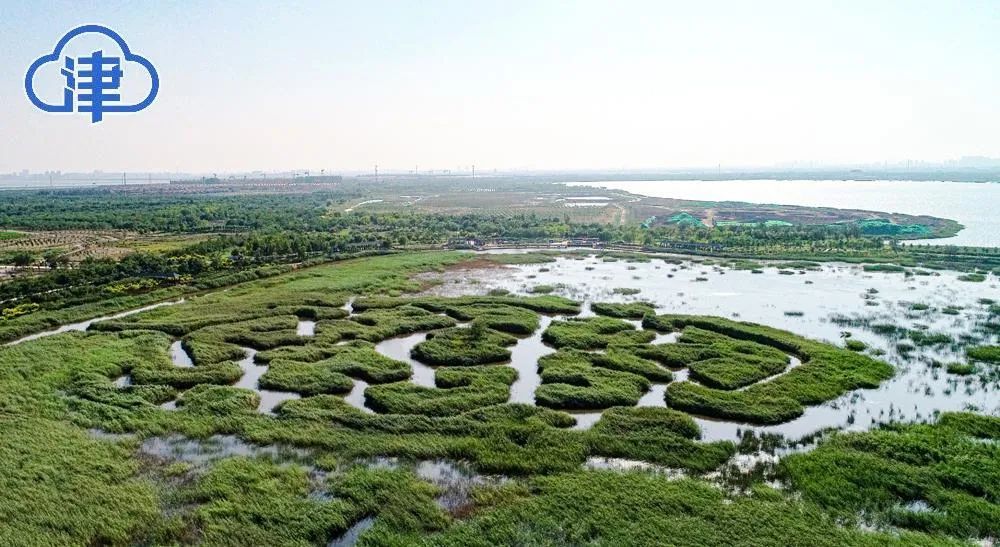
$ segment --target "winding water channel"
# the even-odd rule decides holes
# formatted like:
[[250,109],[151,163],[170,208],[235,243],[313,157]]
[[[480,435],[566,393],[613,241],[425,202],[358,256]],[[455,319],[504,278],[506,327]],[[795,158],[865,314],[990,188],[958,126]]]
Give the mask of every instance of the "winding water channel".
[[[930,419],[938,412],[972,409],[1000,415],[996,384],[946,373],[942,364],[964,360],[963,347],[953,344],[901,349],[900,340],[865,329],[864,324],[883,323],[926,332],[945,334],[953,339],[974,338],[980,343],[997,343],[997,335],[980,330],[986,318],[982,299],[1000,301],[999,281],[992,273],[984,283],[962,282],[958,273],[945,271],[919,276],[865,271],[857,265],[830,263],[808,271],[767,266],[762,273],[703,264],[683,258],[642,262],[606,261],[593,256],[564,256],[551,263],[423,275],[441,281],[428,293],[449,296],[484,294],[492,289],[506,289],[515,294],[531,295],[534,285],[555,285],[557,294],[585,302],[580,317],[593,316],[589,302],[606,301],[628,302],[641,300],[653,303],[658,313],[708,314],[758,322],[842,346],[844,335],[863,342],[897,368],[896,376],[875,389],[857,390],[829,402],[808,408],[803,416],[783,424],[762,427],[696,416],[705,440],[737,439],[741,431],[780,433],[793,440],[825,428],[866,429],[880,422]],[[510,388],[510,402],[534,404],[534,392],[541,383],[537,368],[538,358],[556,351],[541,341],[541,334],[557,317],[542,316],[539,329],[515,343],[509,365],[518,371],[518,378]],[[412,348],[427,338],[427,332],[384,340],[375,346],[378,353],[411,365],[412,383],[435,389],[435,369],[411,358]],[[260,412],[269,413],[282,401],[298,398],[298,394],[260,389],[258,381],[268,367],[256,363],[254,349],[244,348],[246,357],[238,363],[245,373],[235,385],[260,393]],[[11,341],[11,345],[70,331],[83,331],[95,322],[123,317],[163,306],[181,304],[183,298],[71,324]],[[344,400],[367,413],[364,392],[369,384],[358,379]],[[638,406],[664,406],[665,384],[655,384],[639,401]],[[178,340],[169,347],[173,365],[186,368],[195,365]],[[578,428],[591,427],[603,412],[573,412]],[[316,326],[312,321],[300,321],[296,329],[300,336],[313,336]],[[675,343],[677,334],[658,334],[653,343]],[[689,380],[686,369],[673,371],[675,382]],[[128,386],[132,380],[127,375],[114,380],[118,386]],[[639,290],[636,295],[623,295],[616,287]],[[791,355],[789,370],[800,363]],[[168,409],[176,408],[176,400],[162,406]],[[351,301],[343,309],[353,313]]]
[[[997,334],[982,328],[989,318],[981,299],[1000,301],[1000,280],[992,274],[982,283],[960,281],[958,272],[944,271],[908,277],[900,273],[866,272],[861,266],[830,262],[810,270],[795,270],[770,265],[760,273],[703,264],[681,257],[665,261],[655,258],[647,262],[605,261],[594,256],[580,257],[567,255],[549,263],[426,275],[440,281],[429,293],[446,296],[482,294],[494,289],[505,289],[514,294],[530,295],[536,285],[554,285],[558,294],[580,301],[626,302],[643,300],[653,303],[658,313],[704,314],[757,322],[841,346],[845,336],[862,341],[897,369],[896,375],[876,388],[857,390],[823,404],[807,408],[803,416],[781,425],[760,426],[696,416],[705,440],[737,439],[741,431],[780,433],[793,440],[830,427],[853,430],[867,429],[881,422],[932,419],[937,412],[973,409],[1000,415],[997,384],[946,373],[944,364],[965,360],[963,347],[958,344],[906,347],[900,345],[901,340],[864,329],[861,324],[889,324],[930,334],[942,333],[954,340],[966,338],[982,343],[997,343]],[[532,385],[530,373],[537,357],[552,351],[531,336],[514,346],[514,367],[530,374],[521,385]],[[656,385],[640,399],[640,405],[661,405],[663,385]],[[599,419],[600,412],[575,413],[578,428],[587,428]],[[687,380],[686,370],[674,371],[674,382]],[[638,289],[638,295],[622,295],[616,288]],[[516,393],[511,399],[530,403],[527,393]],[[669,343],[677,339],[665,334],[653,343]],[[787,370],[801,363],[793,358]]]

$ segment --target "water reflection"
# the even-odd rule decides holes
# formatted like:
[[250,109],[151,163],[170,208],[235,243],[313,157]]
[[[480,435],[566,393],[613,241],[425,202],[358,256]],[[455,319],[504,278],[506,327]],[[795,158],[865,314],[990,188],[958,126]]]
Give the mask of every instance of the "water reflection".
[[374,525],[375,521],[374,517],[366,517],[361,520],[353,524],[343,535],[332,540],[328,543],[328,547],[351,547],[355,545],[362,534]]
[[653,384],[650,389],[639,400],[636,406],[641,407],[666,407],[665,398],[666,384]]
[[298,393],[275,391],[260,388],[258,382],[260,377],[267,371],[268,367],[264,365],[258,365],[255,360],[256,350],[249,348],[242,348],[246,354],[245,358],[237,363],[245,373],[234,385],[234,387],[249,389],[257,392],[261,401],[258,407],[259,412],[271,414],[277,405],[287,400],[296,399],[301,397]]
[[383,341],[376,344],[375,349],[378,353],[390,358],[410,364],[412,372],[411,381],[418,386],[433,388],[436,386],[434,377],[435,373],[434,369],[412,358],[411,351],[417,344],[426,340],[428,333],[418,333],[407,336],[392,338]]
[[370,385],[366,382],[359,379],[354,379],[354,384],[351,390],[344,398],[345,401],[352,406],[366,413],[374,413],[374,411],[366,406],[365,389]]
[[179,367],[193,367],[194,364],[192,359],[183,346],[182,342],[179,340],[172,343],[169,349],[169,352],[172,364]]
[[72,331],[78,331],[82,332],[87,330],[91,324],[104,321],[117,319],[151,310],[166,306],[176,305],[185,302],[184,298],[174,301],[162,302],[155,304],[106,316],[103,316],[79,322],[64,325],[52,330],[32,334],[4,344],[10,346],[45,337]]
[[[904,347],[896,345],[900,340],[835,320],[840,317],[863,318],[870,324],[880,322],[929,333],[942,333],[954,339],[997,344],[997,331],[982,327],[990,320],[981,299],[1000,300],[997,276],[990,274],[984,284],[958,281],[959,273],[946,271],[909,276],[898,273],[866,272],[859,266],[832,262],[809,271],[764,264],[760,273],[697,263],[687,258],[653,259],[647,262],[605,262],[593,256],[581,260],[568,255],[546,264],[515,265],[499,271],[486,269],[444,274],[443,282],[428,291],[432,294],[452,296],[484,293],[493,289],[505,289],[515,294],[530,296],[532,287],[542,284],[557,286],[556,294],[584,302],[584,315],[591,314],[589,302],[653,302],[658,313],[714,315],[765,324],[840,346],[848,335],[895,366],[898,374],[874,390],[858,390],[821,405],[808,407],[802,416],[786,424],[758,427],[736,422],[696,417],[706,440],[737,439],[740,429],[782,434],[796,439],[826,428],[867,429],[881,422],[931,420],[937,412],[976,408],[988,413],[1000,413],[996,381],[982,382],[974,377],[958,377],[946,373],[941,364],[965,360],[962,343]],[[600,418],[600,412],[571,413],[579,420],[575,428],[588,428]],[[659,387],[653,387],[657,391],[644,394],[642,405],[660,400]],[[511,366],[530,373],[532,364],[517,358]],[[675,343],[676,334],[658,335],[654,343]],[[674,382],[687,380],[687,369],[674,371]],[[638,289],[635,295],[621,294],[616,288]],[[518,390],[518,401],[529,402],[526,391]],[[783,374],[800,364],[795,358]]]
[[541,378],[538,372],[538,359],[544,356],[555,352],[556,350],[542,342],[542,334],[555,318],[542,315],[539,328],[530,336],[519,340],[511,351],[511,365],[518,373],[518,377],[511,386],[509,403],[518,403],[535,404],[535,391],[541,384]]
[[314,336],[316,323],[315,321],[301,320],[297,323],[296,334],[299,336],[305,336],[309,337]]
[[237,456],[248,457],[263,457],[280,462],[304,462],[311,454],[309,450],[282,445],[260,445],[249,443],[233,435],[213,435],[205,439],[196,439],[177,434],[146,438],[137,450],[142,454],[158,458],[189,463],[196,465],[204,465],[225,458]]

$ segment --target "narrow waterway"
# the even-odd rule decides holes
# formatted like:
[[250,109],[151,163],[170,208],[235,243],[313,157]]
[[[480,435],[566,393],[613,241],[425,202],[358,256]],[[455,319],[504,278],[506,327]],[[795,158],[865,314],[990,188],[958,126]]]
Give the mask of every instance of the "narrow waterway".
[[[1000,340],[988,304],[1000,301],[1000,279],[991,273],[983,283],[961,281],[960,273],[949,271],[921,271],[918,275],[864,270],[862,266],[839,263],[815,264],[804,270],[788,264],[760,262],[760,268],[733,269],[706,258],[706,263],[686,257],[652,258],[647,261],[605,260],[594,255],[578,256],[568,253],[553,262],[439,274],[429,295],[460,296],[504,289],[516,295],[531,296],[535,285],[555,285],[555,294],[586,303],[581,316],[591,315],[590,302],[652,302],[657,313],[712,315],[764,324],[842,347],[847,339],[864,342],[868,353],[895,366],[896,375],[876,388],[855,390],[827,403],[807,407],[803,415],[782,425],[762,426],[695,416],[706,440],[738,440],[740,432],[777,433],[796,440],[827,428],[865,430],[883,422],[929,420],[938,412],[973,409],[1000,416],[997,383],[947,373],[943,364],[965,361],[964,344],[997,344]],[[894,325],[906,333],[920,332],[943,337],[946,343],[920,345],[875,331],[865,325]],[[587,428],[599,419],[601,412],[573,412],[578,428]],[[660,404],[662,386],[657,386],[642,396],[641,405]],[[653,343],[676,343],[677,333],[658,334]],[[689,381],[686,369],[673,371],[674,382]],[[531,371],[531,363],[513,362],[515,369]],[[793,357],[783,375],[802,363]],[[519,390],[518,400],[528,402],[528,397]],[[623,287],[635,295],[621,294]]]
[[519,340],[511,351],[511,365],[518,373],[518,379],[511,385],[509,402],[516,403],[535,404],[535,392],[542,382],[537,365],[538,359],[546,355],[554,353],[556,350],[542,341],[542,334],[555,318],[541,315],[539,328],[530,336]]
[[105,316],[98,317],[79,322],[72,323],[64,325],[52,330],[44,331],[25,336],[5,344],[9,346],[19,344],[28,341],[72,331],[85,331],[94,323],[121,318],[151,310],[166,306],[176,305],[186,301],[183,298],[173,301],[162,302]]
[[261,400],[257,411],[268,414],[272,414],[275,407],[284,401],[302,398],[298,393],[277,391],[261,389],[259,385],[259,378],[267,371],[268,367],[264,365],[258,365],[255,359],[257,351],[251,348],[241,348],[246,352],[246,357],[237,363],[245,373],[234,385],[234,387],[249,389],[257,392]]
[[376,344],[375,348],[377,352],[387,357],[409,364],[412,370],[411,382],[419,386],[432,388],[436,387],[435,378],[435,369],[418,361],[411,356],[412,348],[427,339],[427,333],[417,333],[406,336],[386,339]]

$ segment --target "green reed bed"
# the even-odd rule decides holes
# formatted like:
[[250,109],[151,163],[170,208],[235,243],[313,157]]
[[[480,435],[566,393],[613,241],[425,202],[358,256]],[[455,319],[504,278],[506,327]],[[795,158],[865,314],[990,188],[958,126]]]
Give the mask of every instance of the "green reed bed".
[[808,453],[793,455],[783,460],[782,467],[791,484],[803,493],[804,498],[844,518],[857,519],[863,512],[864,518],[903,528],[968,538],[997,537],[1000,533],[1000,428],[1000,418],[962,413],[943,415],[936,424],[895,425],[868,432],[835,434]]
[[[798,357],[803,363],[798,367],[767,381],[754,384],[741,391],[725,391],[689,382],[682,382],[670,385],[667,390],[667,401],[671,407],[699,414],[756,423],[778,423],[792,419],[802,414],[805,405],[817,404],[834,398],[853,389],[875,387],[882,381],[892,376],[892,368],[887,364],[851,351],[801,337],[785,331],[751,323],[737,322],[722,318],[674,315],[661,315],[644,318],[644,326],[666,332],[683,329],[687,337],[687,327],[693,327],[744,342],[754,342]],[[697,333],[695,340],[702,342],[710,340],[713,336]]]
[[488,329],[483,323],[475,322],[467,328],[458,327],[438,331],[428,334],[427,340],[416,345],[411,352],[413,358],[428,364],[438,366],[469,366],[503,362],[510,359],[510,351],[508,347],[516,343],[517,339],[509,335]]
[[542,336],[544,341],[558,348],[567,348],[587,350],[601,349],[613,344],[639,344],[652,341],[656,334],[650,331],[636,330],[632,324],[620,319],[608,317],[593,317],[591,318],[574,318],[566,320],[552,322]]
[[647,302],[634,302],[630,303],[592,303],[591,310],[598,315],[616,318],[629,319],[642,319],[646,314],[653,313],[655,308],[654,304]]
[[436,388],[428,388],[405,382],[369,386],[365,391],[366,405],[380,412],[399,414],[415,414],[433,416],[447,416],[487,406],[504,403],[508,399],[510,385],[516,380],[517,372],[509,367],[487,367],[452,367],[440,369],[435,374]]

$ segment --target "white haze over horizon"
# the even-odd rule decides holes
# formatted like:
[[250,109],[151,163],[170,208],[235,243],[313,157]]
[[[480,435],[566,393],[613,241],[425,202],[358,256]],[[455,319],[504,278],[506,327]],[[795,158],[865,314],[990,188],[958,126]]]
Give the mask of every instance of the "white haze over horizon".
[[[794,161],[827,164],[895,162],[911,159],[939,161],[966,156],[1000,157],[1000,2],[820,1],[705,2],[625,1],[548,1],[202,2],[64,2],[0,3],[0,171],[238,172],[303,168],[343,171],[438,169],[490,171],[579,169],[600,170],[771,165]],[[25,68],[70,29],[84,23],[107,24],[158,67],[161,93],[150,109],[134,115],[109,115],[98,125],[83,115],[58,116],[39,112],[23,96]]]

